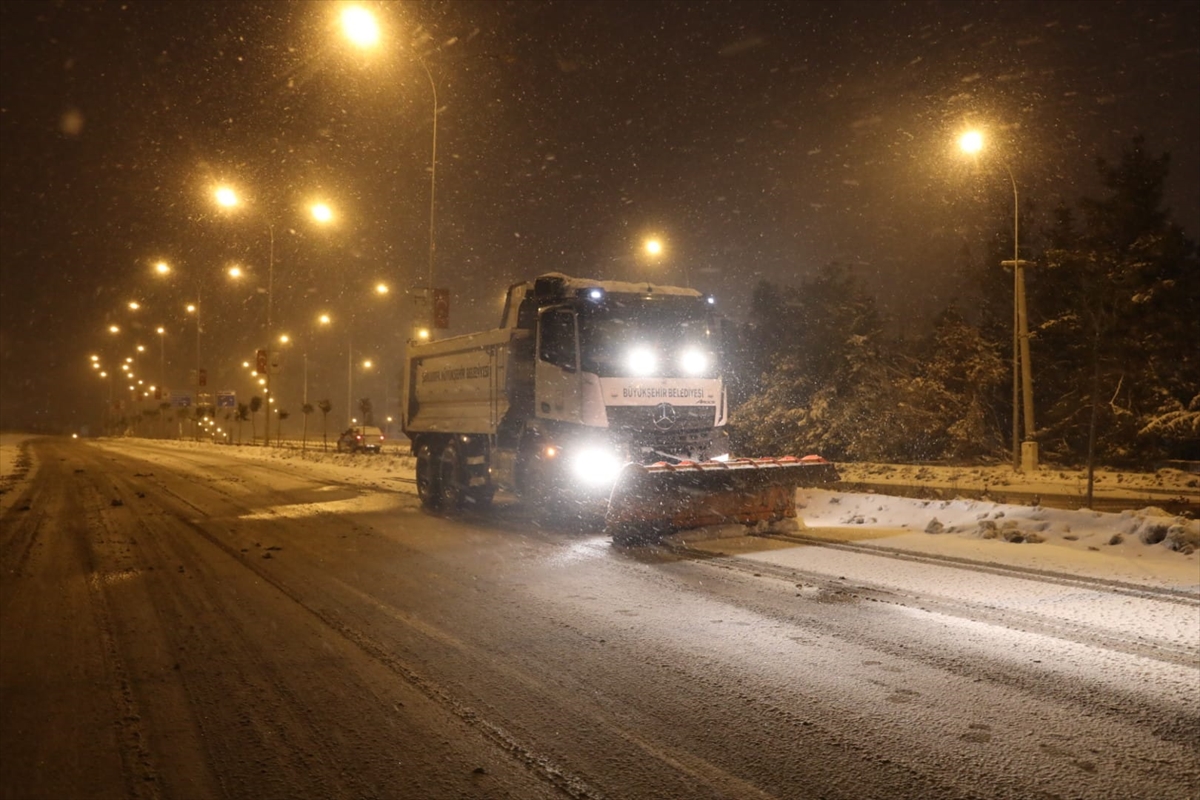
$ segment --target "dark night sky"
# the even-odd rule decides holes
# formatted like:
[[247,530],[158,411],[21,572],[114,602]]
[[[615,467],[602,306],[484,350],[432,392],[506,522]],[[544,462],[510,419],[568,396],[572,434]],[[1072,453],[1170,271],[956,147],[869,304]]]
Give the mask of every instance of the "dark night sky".
[[[204,287],[203,361],[213,389],[251,389],[239,365],[264,340],[268,224],[275,229],[274,328],[298,339],[275,393],[298,420],[301,351],[309,353],[310,400],[328,396],[343,415],[347,386],[347,338],[394,373],[410,323],[411,305],[400,290],[427,282],[432,96],[425,74],[410,54],[423,53],[436,82],[439,104],[435,283],[454,288],[453,333],[494,325],[507,284],[549,270],[616,279],[692,280],[738,319],[758,278],[794,284],[830,260],[851,264],[893,315],[922,321],[959,296],[951,276],[963,247],[980,257],[1011,199],[1007,166],[1038,215],[1098,190],[1093,164],[1141,132],[1151,150],[1173,156],[1167,203],[1192,238],[1200,234],[1200,2],[524,2],[368,3],[386,24],[387,45],[371,56],[350,50],[337,30],[335,2],[125,2],[6,2],[0,5],[3,161],[0,304],[0,426],[64,428],[97,420],[106,389],[87,366],[89,353],[111,359],[145,343],[142,374],[158,379],[160,349],[153,327],[165,324],[166,383],[182,387],[196,361],[195,326],[181,306]],[[987,130],[992,147],[975,166],[954,153],[954,136],[971,124]],[[251,202],[234,217],[215,212],[208,195],[215,181],[233,182]],[[339,224],[319,231],[303,220],[302,204],[318,194],[337,208]],[[636,245],[650,231],[664,237],[669,252],[659,265],[639,258]],[[384,380],[361,374],[354,393],[384,400]],[[250,280],[234,286],[221,273],[233,261],[250,270]],[[316,331],[310,321],[320,309],[335,316],[331,330]],[[151,274],[158,258],[178,267],[168,281]],[[398,287],[387,300],[369,293],[376,279]]]

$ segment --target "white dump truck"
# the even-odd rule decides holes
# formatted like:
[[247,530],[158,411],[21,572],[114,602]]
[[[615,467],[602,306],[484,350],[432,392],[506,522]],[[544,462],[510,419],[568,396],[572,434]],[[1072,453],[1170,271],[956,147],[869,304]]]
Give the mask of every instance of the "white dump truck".
[[510,287],[498,329],[409,345],[403,374],[402,427],[412,443],[419,497],[426,508],[451,510],[465,506],[487,507],[498,489],[514,492],[543,513],[602,513],[615,540],[625,541],[660,532],[726,522],[749,524],[795,517],[795,487],[837,480],[833,465],[819,458],[730,458],[726,426],[728,410],[723,368],[722,321],[711,299],[692,289],[643,283],[589,280],[552,273]]

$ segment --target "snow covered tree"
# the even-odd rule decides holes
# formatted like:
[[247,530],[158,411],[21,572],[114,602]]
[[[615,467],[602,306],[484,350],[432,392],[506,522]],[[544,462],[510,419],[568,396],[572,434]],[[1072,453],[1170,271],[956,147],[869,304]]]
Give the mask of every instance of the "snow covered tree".
[[912,400],[929,420],[930,448],[944,458],[974,458],[997,455],[1007,449],[1002,428],[1011,408],[999,400],[1011,370],[995,343],[988,341],[980,329],[968,323],[956,309],[950,308],[940,316],[933,331],[918,350],[908,390]]
[[[971,318],[948,310],[922,346],[902,355],[899,342],[887,337],[873,302],[846,267],[831,265],[795,288],[761,283],[753,294],[751,319],[732,346],[735,449],[745,453],[819,453],[835,459],[881,459],[980,458],[1005,452],[1012,421],[1012,274],[998,265],[1012,256],[1011,208],[978,262],[964,249],[959,262],[975,276],[979,297],[970,303]],[[1058,208],[1054,225],[1040,237],[1023,236],[1021,257],[1036,262],[1026,273],[1038,437],[1047,456],[1079,462],[1093,449],[1107,459],[1144,462],[1160,456],[1200,458],[1200,267],[1194,247],[1161,204],[1170,160],[1149,155],[1140,137],[1125,148],[1118,163],[1097,162],[1105,195],[1080,202],[1081,223],[1070,208]]]
[[1082,224],[1066,209],[1060,210],[1030,301],[1044,318],[1037,331],[1040,357],[1053,359],[1039,389],[1049,402],[1042,414],[1045,442],[1064,456],[1078,458],[1092,450],[1106,459],[1139,460],[1169,454],[1197,454],[1200,438],[1186,422],[1200,386],[1200,272],[1193,243],[1188,241],[1162,204],[1169,156],[1150,157],[1140,136],[1125,147],[1116,165],[1101,159],[1096,165],[1106,193],[1102,198],[1081,201]]
[[742,381],[750,397],[735,412],[734,446],[738,452],[781,454],[819,452],[831,458],[877,458],[890,451],[888,443],[898,435],[895,420],[881,419],[877,409],[888,406],[880,394],[892,392],[894,376],[881,349],[882,323],[874,302],[844,265],[831,264],[796,288],[761,283],[754,292],[752,318],[741,338],[745,359],[738,362],[751,373]]

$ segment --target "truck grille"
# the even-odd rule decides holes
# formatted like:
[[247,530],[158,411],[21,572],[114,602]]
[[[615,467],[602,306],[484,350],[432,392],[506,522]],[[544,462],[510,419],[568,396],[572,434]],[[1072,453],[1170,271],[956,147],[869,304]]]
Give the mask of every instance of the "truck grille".
[[716,418],[716,409],[712,406],[674,406],[675,418],[673,425],[663,428],[655,425],[656,406],[611,406],[606,409],[610,430],[639,434],[660,439],[670,439],[692,432],[708,431],[713,428]]

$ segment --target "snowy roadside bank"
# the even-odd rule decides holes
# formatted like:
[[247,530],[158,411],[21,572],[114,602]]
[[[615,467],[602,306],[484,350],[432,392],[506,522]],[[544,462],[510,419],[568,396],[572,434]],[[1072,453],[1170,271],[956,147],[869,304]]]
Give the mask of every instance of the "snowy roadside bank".
[[876,494],[801,489],[797,496],[798,512],[803,521],[803,535],[870,548],[933,556],[1154,586],[1200,596],[1200,521],[1176,517],[1151,507],[1117,513],[1010,505],[972,499],[923,500]]
[[27,448],[21,448],[24,443],[36,437],[30,434],[10,433],[0,433],[0,514],[7,512],[21,493],[22,489],[34,471],[33,457]]

